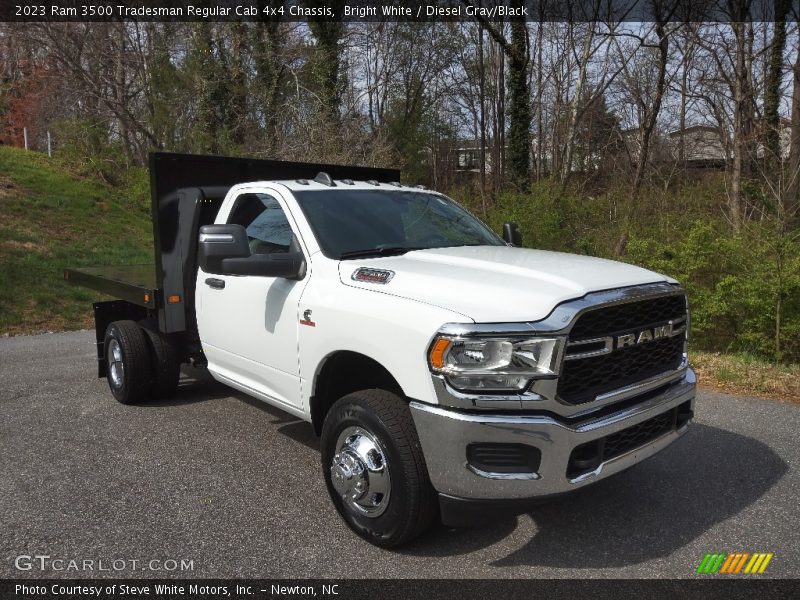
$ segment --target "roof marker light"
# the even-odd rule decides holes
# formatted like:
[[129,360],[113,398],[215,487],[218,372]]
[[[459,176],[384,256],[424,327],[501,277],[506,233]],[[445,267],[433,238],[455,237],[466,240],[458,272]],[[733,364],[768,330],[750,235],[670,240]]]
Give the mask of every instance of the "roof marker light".
[[325,185],[329,187],[335,187],[335,183],[330,175],[326,172],[320,171],[313,180],[316,182]]

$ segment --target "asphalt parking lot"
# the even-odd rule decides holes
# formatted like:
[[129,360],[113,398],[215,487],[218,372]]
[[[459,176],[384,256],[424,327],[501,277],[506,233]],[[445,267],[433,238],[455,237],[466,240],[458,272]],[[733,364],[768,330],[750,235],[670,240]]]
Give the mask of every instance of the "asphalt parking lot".
[[[186,374],[177,395],[168,401],[129,407],[113,401],[105,381],[96,378],[93,331],[0,339],[0,577],[84,576],[299,577],[690,577],[707,551],[773,552],[775,556],[763,576],[796,577],[800,558],[800,475],[800,406],[701,391],[693,430],[664,452],[619,476],[519,516],[500,516],[480,529],[436,529],[414,544],[392,552],[372,547],[350,532],[329,503],[320,470],[317,440],[309,425],[202,377],[202,373]],[[125,560],[122,572],[76,572],[15,568],[16,556],[39,554],[67,560]],[[141,565],[153,560],[192,560],[191,572],[143,571]]]

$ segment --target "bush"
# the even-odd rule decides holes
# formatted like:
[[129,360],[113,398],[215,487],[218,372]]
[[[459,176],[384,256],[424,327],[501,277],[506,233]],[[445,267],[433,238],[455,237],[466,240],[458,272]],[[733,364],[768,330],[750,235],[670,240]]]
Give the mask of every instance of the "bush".
[[770,223],[750,223],[740,236],[731,234],[724,223],[695,221],[682,239],[666,241],[637,235],[630,241],[628,260],[676,278],[686,287],[692,307],[692,329],[696,347],[709,350],[746,352],[772,360],[800,361],[800,249],[775,231]]
[[84,177],[96,178],[109,185],[119,185],[125,177],[129,164],[123,148],[121,144],[108,142],[107,124],[99,119],[70,119],[57,122],[53,126],[56,143],[56,155],[73,174]]
[[[672,189],[644,189],[640,198],[625,260],[675,278],[686,287],[692,309],[692,347],[711,351],[742,352],[773,361],[800,362],[800,243],[770,218],[748,222],[741,234],[735,235],[723,215],[724,185],[719,174],[706,174]],[[620,185],[597,196],[587,196],[545,180],[534,185],[529,194],[506,193],[500,196],[490,210],[486,219],[495,231],[500,231],[504,221],[516,221],[522,231],[525,246],[613,258],[614,247],[621,231],[617,216],[627,200],[627,190]]]

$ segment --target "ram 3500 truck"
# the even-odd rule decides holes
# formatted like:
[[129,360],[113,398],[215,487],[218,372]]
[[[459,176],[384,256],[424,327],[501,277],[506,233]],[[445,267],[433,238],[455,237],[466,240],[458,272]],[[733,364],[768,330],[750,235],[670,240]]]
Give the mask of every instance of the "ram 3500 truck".
[[461,523],[472,507],[530,501],[575,490],[615,474],[662,450],[685,433],[693,414],[696,378],[687,363],[688,307],[685,293],[675,280],[644,269],[608,260],[520,248],[517,227],[507,223],[502,238],[452,200],[438,193],[400,184],[396,170],[156,153],[150,159],[155,255],[155,265],[69,269],[64,274],[70,282],[99,290],[118,299],[94,304],[99,377],[106,377],[114,398],[127,405],[174,392],[182,363],[206,366],[214,379],[308,421],[321,438],[322,472],[335,507],[354,531],[376,545],[395,546],[418,536],[438,516],[447,524]]

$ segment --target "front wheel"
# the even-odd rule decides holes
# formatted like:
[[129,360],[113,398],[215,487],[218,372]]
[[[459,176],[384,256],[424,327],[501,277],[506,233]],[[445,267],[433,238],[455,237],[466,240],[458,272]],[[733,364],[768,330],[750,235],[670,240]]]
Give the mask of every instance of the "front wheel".
[[430,483],[425,462],[407,403],[395,394],[384,390],[372,389],[349,394],[335,403],[326,416],[322,433],[322,467],[329,493],[335,506],[350,528],[373,544],[385,547],[398,546],[420,535],[433,522],[438,505],[435,493]]

